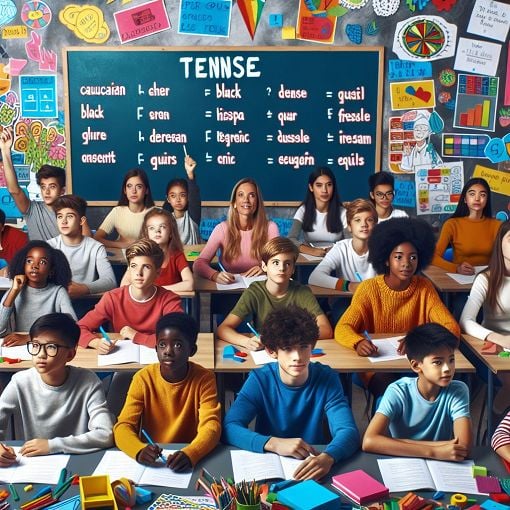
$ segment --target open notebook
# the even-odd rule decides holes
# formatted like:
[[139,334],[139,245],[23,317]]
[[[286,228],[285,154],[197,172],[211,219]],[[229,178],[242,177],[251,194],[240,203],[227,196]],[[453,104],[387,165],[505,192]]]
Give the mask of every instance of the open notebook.
[[243,480],[258,480],[280,479],[289,480],[293,478],[293,474],[297,468],[303,461],[300,459],[280,456],[274,453],[258,453],[242,450],[232,450],[231,455],[234,478],[236,482]]
[[118,365],[119,364],[129,363],[150,364],[158,362],[156,349],[134,343],[130,340],[121,340],[116,342],[114,350],[108,354],[102,355],[98,355],[98,366]]
[[[176,473],[165,466],[163,462],[157,467],[151,467],[140,464],[123,452],[116,450],[108,450],[104,454],[101,460],[94,471],[93,475],[101,475],[108,474],[112,482],[123,477],[132,480],[137,484],[142,485],[149,485],[180,488],[187,489],[192,476],[192,472],[182,473]],[[167,457],[177,450],[163,450],[163,454]]]
[[230,284],[222,284],[216,283],[217,289],[220,290],[226,290],[224,291],[239,289],[245,289],[249,287],[253,282],[258,281],[263,281],[267,279],[266,275],[255,276],[251,277],[245,277],[236,273],[234,282]]
[[392,492],[401,492],[422,489],[431,489],[436,491],[471,494],[480,494],[477,487],[475,478],[473,478],[471,466],[475,463],[471,460],[462,462],[450,462],[412,458],[391,458],[377,460],[384,484]]
[[2,337],[0,340],[0,357],[6,357],[15,359],[28,360],[32,360],[32,356],[28,352],[26,344],[20,346],[10,347],[4,347],[3,344],[4,339]]
[[70,456],[62,454],[51,455],[30,457],[25,457],[19,454],[20,447],[14,447],[17,457],[17,463],[9,467],[2,468],[0,471],[0,481],[7,483],[32,483],[57,484],[59,480],[61,470],[67,466]]

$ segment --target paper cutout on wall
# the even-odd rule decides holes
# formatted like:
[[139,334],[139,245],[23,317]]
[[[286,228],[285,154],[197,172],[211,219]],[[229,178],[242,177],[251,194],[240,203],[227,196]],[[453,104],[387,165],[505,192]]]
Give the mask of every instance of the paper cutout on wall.
[[337,0],[300,0],[298,13],[296,33],[298,39],[328,44],[332,44],[334,40],[337,20],[337,18],[346,14],[349,10],[338,4]]
[[21,12],[21,20],[26,26],[34,30],[45,28],[50,24],[52,18],[52,14],[51,10],[47,4],[40,0],[29,0],[23,6]]
[[237,3],[241,12],[243,19],[252,39],[254,39],[255,33],[259,22],[261,18],[262,12],[265,4],[265,0],[238,0]]
[[10,58],[8,63],[4,68],[6,72],[12,76],[18,76],[20,75],[22,70],[26,65],[28,60],[24,59],[16,59]]
[[35,31],[31,31],[30,40],[25,43],[25,47],[26,53],[29,59],[39,63],[39,70],[56,72],[57,68],[57,56],[55,52],[42,47],[42,40],[39,34]]
[[457,0],[431,0],[434,5],[437,9],[439,11],[447,11],[449,12],[453,7],[456,4]]
[[[491,168],[480,165],[476,165],[473,173],[473,177],[479,177],[484,178],[488,182],[492,192],[498,193],[503,195],[510,196],[510,182],[508,178],[508,172],[503,171],[495,170]],[[510,202],[509,205],[510,208]]]
[[505,128],[509,126],[510,126],[510,108],[501,108],[498,112],[499,116],[498,121],[501,127]]
[[434,80],[421,80],[419,81],[414,81],[394,82],[390,84],[390,88],[391,110],[404,110],[424,108],[431,108],[435,107],[435,87]]
[[217,37],[228,37],[230,33],[230,25],[232,6],[232,0],[217,0],[213,2],[209,0],[193,0],[192,2],[185,0],[180,0],[178,33],[183,34],[190,34]]
[[397,23],[395,31],[393,46],[393,50],[399,58],[413,60],[436,60],[453,56],[455,52],[455,46],[457,30],[457,26],[446,22],[443,18],[436,16],[418,16]]
[[356,10],[361,8],[365,6],[368,2],[368,0],[339,0],[339,4],[344,7],[351,10]]
[[28,35],[28,30],[27,26],[23,25],[11,25],[3,28],[2,27],[2,31],[1,35],[2,39],[11,39],[26,38]]
[[385,17],[390,16],[396,13],[400,5],[400,0],[373,0],[373,8],[376,15]]
[[456,70],[479,74],[494,76],[497,74],[497,69],[501,51],[501,44],[461,37],[460,36],[455,57],[454,67]]
[[506,0],[503,2],[491,0],[476,0],[474,7],[473,7],[469,23],[467,28],[467,32],[491,39],[495,39],[503,42],[507,39],[510,26],[510,6]]
[[4,64],[0,64],[0,95],[6,94],[10,89],[11,87],[11,80],[9,74],[6,72]]
[[17,12],[16,3],[12,0],[0,0],[0,26],[6,25],[15,19]]
[[429,2],[431,0],[406,0],[407,5],[408,7],[411,12],[415,12],[417,8],[421,12],[426,6]]
[[505,161],[510,160],[510,132],[502,138],[492,138],[487,145],[485,149],[485,154],[488,159],[493,163],[499,163]]
[[443,157],[468,158],[486,158],[484,151],[490,139],[489,135],[483,134],[443,133],[442,138],[442,153]]
[[98,7],[91,5],[86,5],[82,6],[70,4],[59,12],[59,21],[75,34],[79,38],[90,43],[101,44],[107,41],[110,36],[110,30],[104,19],[103,13]]

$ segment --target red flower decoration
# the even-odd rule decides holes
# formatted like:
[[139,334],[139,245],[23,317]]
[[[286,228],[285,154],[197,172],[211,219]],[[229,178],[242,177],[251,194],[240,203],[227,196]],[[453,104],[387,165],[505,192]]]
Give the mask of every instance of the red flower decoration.
[[438,10],[439,11],[450,11],[455,4],[456,4],[457,0],[431,0],[432,2]]

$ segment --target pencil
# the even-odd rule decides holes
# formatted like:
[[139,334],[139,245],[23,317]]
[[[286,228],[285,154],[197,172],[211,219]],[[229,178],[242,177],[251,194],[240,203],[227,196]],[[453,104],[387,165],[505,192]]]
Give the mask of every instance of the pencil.
[[[150,445],[155,446],[157,446],[146,431],[142,428],[141,431],[145,438],[146,438]],[[167,463],[167,459],[163,454],[160,450],[160,452],[158,456],[162,459],[165,464]]]
[[260,337],[260,335],[256,330],[251,324],[249,321],[246,321],[246,324],[247,326],[254,335],[258,338]]
[[107,343],[111,345],[112,343],[112,342],[108,334],[101,325],[100,327],[99,325],[99,330],[101,333],[103,337],[107,342]]

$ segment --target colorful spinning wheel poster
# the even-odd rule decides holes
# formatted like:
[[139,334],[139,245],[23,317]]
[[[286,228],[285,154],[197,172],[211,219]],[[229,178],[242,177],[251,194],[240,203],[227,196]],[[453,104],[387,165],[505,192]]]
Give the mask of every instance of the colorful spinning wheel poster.
[[45,28],[48,26],[52,18],[52,13],[49,7],[45,2],[38,0],[29,0],[23,6],[21,12],[21,19],[26,26],[34,30]]
[[418,16],[399,22],[396,27],[393,46],[393,50],[401,60],[426,60],[431,61],[454,56],[457,30],[457,26],[446,22],[443,18],[436,16]]

